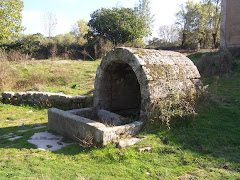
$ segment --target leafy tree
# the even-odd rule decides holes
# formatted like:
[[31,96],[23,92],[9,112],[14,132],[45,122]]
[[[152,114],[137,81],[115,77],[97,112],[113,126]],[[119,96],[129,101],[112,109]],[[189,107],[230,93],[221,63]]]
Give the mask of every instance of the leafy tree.
[[115,8],[109,9],[103,8],[95,11],[91,14],[91,18],[88,24],[91,28],[87,36],[89,38],[95,36],[99,36],[105,39],[109,40],[115,45],[120,43],[122,44],[128,42],[134,43],[135,42],[141,42],[142,38],[147,36],[151,34],[151,22],[152,22],[150,14],[149,5],[149,0],[141,0],[139,6],[133,9],[129,8]]
[[180,25],[182,33],[182,46],[183,48],[187,40],[191,43],[195,43],[201,39],[201,34],[198,32],[201,32],[202,12],[201,11],[202,6],[198,3],[196,3],[192,1],[187,1],[186,4],[181,6],[181,10],[176,14],[177,20],[176,24]]
[[[143,37],[146,37],[152,34],[152,27],[154,16],[151,15],[150,5],[150,1],[148,0],[139,0],[139,2],[138,6],[134,8],[135,12],[135,13],[139,18],[138,23],[138,27],[135,32],[137,33],[135,34],[141,33]],[[141,32],[138,32],[139,31]]]
[[199,3],[196,3],[192,1],[187,1],[186,4],[181,6],[181,10],[176,14],[177,20],[176,24],[180,25],[182,33],[182,47],[183,47],[185,43],[190,43],[189,44],[198,42],[201,46],[206,48],[210,46],[217,47],[217,41],[219,41],[220,23],[220,0],[204,0]]
[[19,37],[20,33],[23,29],[23,28],[21,25],[22,17],[21,13],[23,8],[23,2],[20,0],[1,0],[0,3],[0,23],[1,27],[0,34],[0,43],[1,43],[12,38],[14,38]]
[[86,39],[83,37],[89,32],[87,31],[91,28],[88,26],[88,22],[80,19],[81,20],[79,20],[73,25],[71,33],[77,40],[77,41],[80,45],[84,45],[82,44],[86,43]]
[[44,38],[42,34],[38,33],[36,34],[22,35],[18,41],[16,41],[17,44],[17,42],[21,44],[20,52],[23,54],[28,54],[26,55],[32,56],[32,54],[33,54],[37,51],[38,51],[41,40]]
[[208,21],[206,26],[206,30],[208,30],[210,34],[211,32],[212,38],[212,44],[215,49],[217,46],[217,42],[219,42],[220,29],[221,15],[221,0],[203,0],[202,5],[205,10],[206,10],[206,14]]
[[91,18],[88,24],[91,28],[92,34],[96,35],[109,40],[115,44],[120,43],[124,43],[130,41],[132,37],[131,34],[133,32],[135,24],[137,17],[132,9],[128,8],[117,8],[107,9],[103,8],[93,12],[93,14],[91,14]]
[[71,45],[77,43],[77,41],[75,37],[70,33],[65,33],[67,34],[62,34],[58,35],[54,38],[57,43],[58,44],[67,45]]

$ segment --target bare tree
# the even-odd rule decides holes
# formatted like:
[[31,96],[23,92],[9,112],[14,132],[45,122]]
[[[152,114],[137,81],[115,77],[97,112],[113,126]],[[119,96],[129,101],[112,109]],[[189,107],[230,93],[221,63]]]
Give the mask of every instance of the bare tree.
[[159,27],[158,32],[159,37],[163,42],[168,43],[176,43],[179,39],[179,30],[177,26],[173,25],[163,25]]
[[43,20],[44,30],[50,39],[50,36],[51,38],[56,29],[57,21],[56,15],[52,14],[54,13],[48,12],[44,14]]

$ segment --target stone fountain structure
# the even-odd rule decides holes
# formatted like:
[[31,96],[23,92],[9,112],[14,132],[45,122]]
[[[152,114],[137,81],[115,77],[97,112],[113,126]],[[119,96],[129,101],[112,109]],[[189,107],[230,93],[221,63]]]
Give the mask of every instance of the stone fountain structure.
[[174,92],[183,92],[187,94],[197,91],[201,84],[199,72],[193,62],[185,56],[176,52],[142,49],[122,48],[117,48],[110,51],[103,59],[96,72],[94,95],[94,103],[93,107],[64,111],[53,108],[48,110],[49,128],[73,139],[85,139],[91,137],[92,142],[97,145],[103,146],[110,142],[114,142],[127,137],[137,135],[143,124],[142,119],[147,117],[151,112],[152,106]]

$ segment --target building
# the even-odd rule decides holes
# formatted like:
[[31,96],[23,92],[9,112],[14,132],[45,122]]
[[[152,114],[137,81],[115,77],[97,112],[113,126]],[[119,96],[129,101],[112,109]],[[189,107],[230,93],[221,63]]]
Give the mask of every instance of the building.
[[221,20],[220,45],[221,47],[232,48],[240,47],[240,0],[222,0],[221,8],[222,8]]

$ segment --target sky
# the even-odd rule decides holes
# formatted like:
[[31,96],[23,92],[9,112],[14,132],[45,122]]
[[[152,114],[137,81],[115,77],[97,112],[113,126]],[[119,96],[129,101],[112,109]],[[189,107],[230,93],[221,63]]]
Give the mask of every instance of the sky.
[[[54,35],[56,35],[70,32],[74,23],[78,20],[81,19],[88,21],[90,18],[90,14],[96,10],[102,8],[109,8],[118,6],[121,7],[127,7],[132,8],[138,4],[139,0],[23,0],[24,4],[23,13],[23,21],[22,23],[25,28],[24,34],[28,34],[41,33],[45,35],[47,34],[44,30],[43,20],[44,14],[50,12],[56,16],[57,20],[57,26]],[[157,37],[157,30],[160,25],[170,25],[174,23],[175,19],[175,13],[180,10],[180,5],[185,3],[188,0],[150,0],[151,13],[154,15],[154,19],[152,37]],[[200,0],[193,0],[198,1]]]

